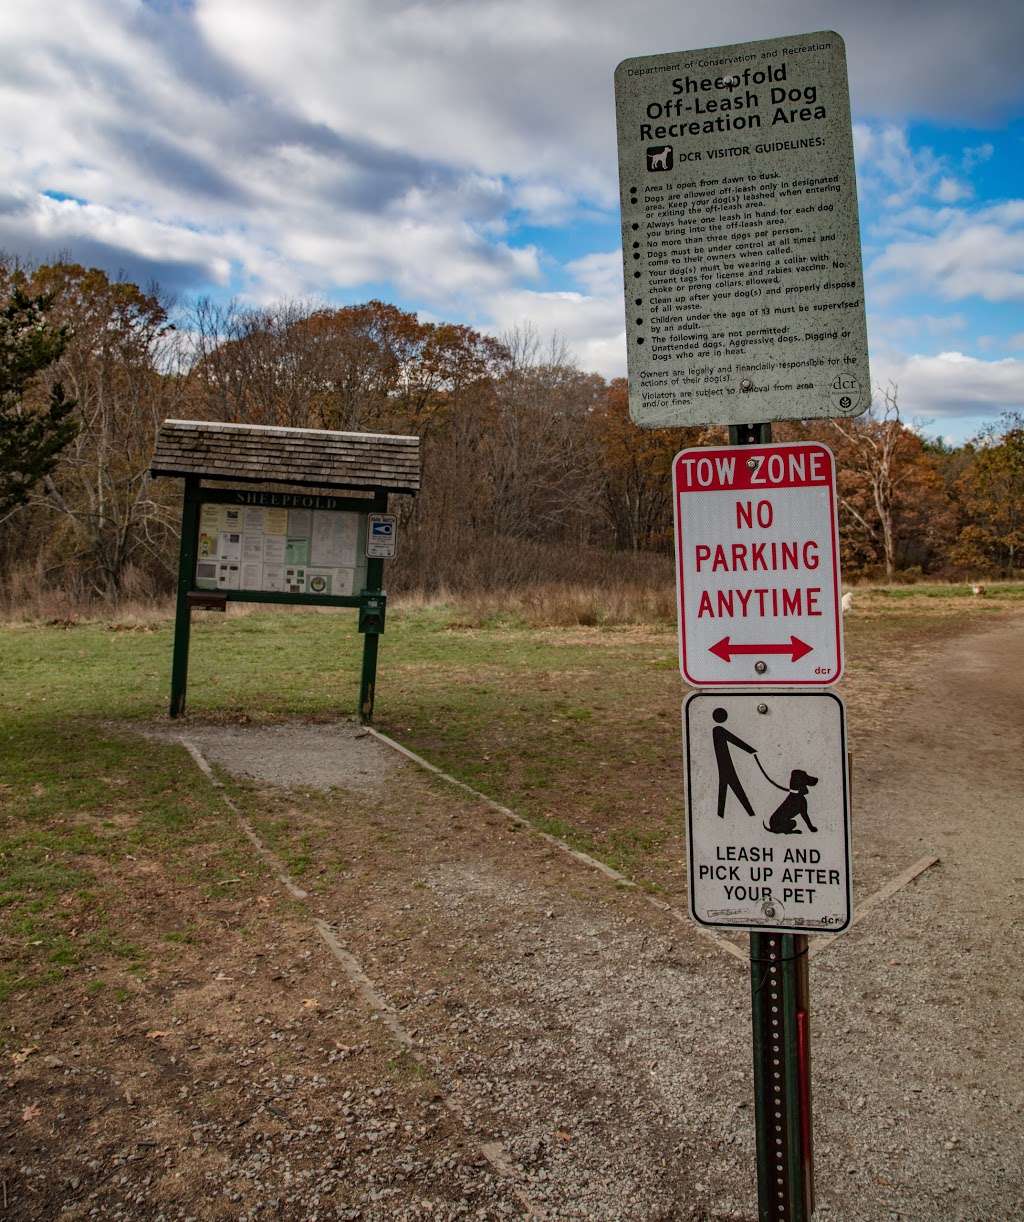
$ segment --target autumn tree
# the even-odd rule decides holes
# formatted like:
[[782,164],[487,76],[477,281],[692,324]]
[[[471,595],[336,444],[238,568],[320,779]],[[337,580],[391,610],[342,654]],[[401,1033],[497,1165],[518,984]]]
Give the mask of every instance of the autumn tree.
[[501,356],[499,344],[462,325],[421,323],[416,315],[379,301],[333,309],[292,302],[257,310],[202,301],[193,306],[189,328],[194,344],[190,380],[194,415],[228,421],[358,431],[407,431],[426,436],[438,415],[454,409],[463,395],[492,373]]
[[923,565],[934,559],[947,543],[952,527],[951,509],[939,470],[920,436],[903,424],[896,385],[889,385],[880,404],[858,419],[831,421],[817,432],[836,450],[844,561],[852,570],[880,562],[888,582],[893,580],[900,562]]
[[1006,413],[997,424],[989,426],[970,444],[971,461],[954,486],[965,520],[953,552],[953,559],[969,570],[982,571],[998,571],[1010,577],[1019,566],[1024,547],[1024,414]]
[[167,565],[169,512],[151,493],[148,471],[157,428],[163,417],[175,414],[178,381],[169,367],[168,342],[174,337],[166,306],[157,292],[144,292],[132,283],[111,281],[103,271],[60,262],[38,268],[31,277],[31,290],[49,298],[54,319],[71,331],[67,346],[45,375],[66,387],[74,398],[76,434],[30,500],[52,522],[45,545],[62,563],[81,571],[86,588],[114,602],[120,597],[129,568],[147,559]]
[[66,396],[61,381],[52,381],[46,393],[32,393],[39,375],[61,357],[68,342],[68,329],[50,324],[47,315],[52,301],[45,296],[31,296],[24,287],[23,276],[1,270],[6,299],[0,309],[0,517],[26,502],[33,487],[53,470],[63,449],[74,438],[78,424],[71,414],[76,404]]
[[668,548],[671,544],[673,527],[672,512],[671,469],[674,456],[680,449],[708,441],[706,429],[639,428],[630,418],[627,379],[619,378],[612,381],[594,415],[592,423],[600,455],[601,488],[600,505],[611,531],[611,537],[616,547],[633,551]]
[[204,298],[191,305],[185,330],[190,340],[188,391],[189,415],[226,422],[306,428],[316,424],[316,403],[329,381],[329,353],[301,330],[310,313],[310,307],[292,301],[262,308],[241,308],[236,302],[216,303]]
[[563,342],[554,336],[546,345],[532,327],[518,327],[501,337],[507,357],[495,376],[492,417],[481,439],[480,459],[488,487],[488,526],[495,534],[518,538],[553,538],[569,532],[592,498],[595,455],[588,418],[605,387],[602,379],[580,372]]

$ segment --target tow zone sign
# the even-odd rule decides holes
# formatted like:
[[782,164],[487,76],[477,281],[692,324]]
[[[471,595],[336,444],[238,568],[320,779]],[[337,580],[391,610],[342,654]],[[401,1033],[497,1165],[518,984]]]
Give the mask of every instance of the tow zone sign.
[[838,681],[843,665],[840,575],[834,458],[828,447],[815,441],[734,447],[693,448],[678,453],[673,464],[681,670],[686,681],[696,687],[825,686]]

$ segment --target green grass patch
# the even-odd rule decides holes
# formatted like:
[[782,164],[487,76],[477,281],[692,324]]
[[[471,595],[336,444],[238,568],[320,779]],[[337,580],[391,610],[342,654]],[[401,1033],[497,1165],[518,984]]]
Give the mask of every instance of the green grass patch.
[[[237,835],[217,795],[194,768],[187,765],[181,748],[113,730],[78,713],[80,694],[73,681],[87,687],[91,672],[87,666],[81,674],[65,673],[61,691],[71,691],[69,715],[43,719],[35,708],[18,708],[20,692],[8,687],[9,706],[0,731],[0,775],[3,779],[0,825],[0,941],[4,946],[0,991],[4,996],[61,982],[71,973],[101,968],[132,973],[148,970],[152,957],[150,942],[160,936],[137,912],[154,880],[189,881],[199,874],[212,883],[253,865],[237,843]],[[193,850],[213,839],[200,867],[192,860]]]
[[974,583],[953,584],[917,582],[911,584],[887,586],[867,586],[855,591],[855,601],[858,592],[878,598],[905,601],[917,598],[944,599],[970,599],[983,608],[987,600],[994,599],[1013,601],[1024,599],[1024,583],[1004,582],[982,583],[985,593],[976,595],[973,589]]
[[[146,896],[147,868],[174,879],[211,901],[230,901],[258,886],[267,874],[214,790],[177,745],[144,739],[116,725],[166,718],[172,636],[169,622],[147,632],[112,632],[102,625],[1,627],[5,682],[0,697],[0,935],[6,949],[0,965],[0,994],[86,970],[101,969],[115,988],[118,973],[151,961],[154,948],[195,936],[187,912],[137,918],[127,898]],[[676,886],[681,876],[680,684],[673,626],[527,629],[513,615],[484,626],[460,627],[457,608],[395,611],[381,644],[377,699],[377,724],[442,768],[561,838],[649,886]],[[188,708],[192,718],[238,723],[331,719],[355,713],[362,647],[353,612],[267,612],[238,617],[195,617]],[[979,597],[966,585],[918,585],[857,589],[846,627],[849,667],[863,686],[886,683],[895,660],[1024,600],[1024,583],[990,583]],[[298,817],[288,811],[295,798],[227,780],[266,842],[307,887],[347,871],[346,849],[332,845],[326,816],[342,797],[303,799]],[[388,850],[402,851],[383,826],[372,832]]]

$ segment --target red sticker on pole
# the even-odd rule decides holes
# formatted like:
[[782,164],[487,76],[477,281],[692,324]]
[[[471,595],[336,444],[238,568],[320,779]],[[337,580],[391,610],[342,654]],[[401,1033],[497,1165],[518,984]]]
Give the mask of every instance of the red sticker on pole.
[[816,441],[688,449],[677,454],[673,466],[681,672],[694,687],[735,686],[824,686],[837,682],[843,667],[841,590],[834,457],[828,447]]

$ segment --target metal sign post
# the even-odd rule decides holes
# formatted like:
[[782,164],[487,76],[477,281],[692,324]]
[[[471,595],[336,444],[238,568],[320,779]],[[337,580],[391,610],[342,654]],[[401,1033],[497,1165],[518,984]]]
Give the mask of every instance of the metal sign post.
[[172,665],[171,694],[169,716],[175,719],[184,712],[187,687],[191,621],[189,595],[193,585],[193,575],[195,567],[199,517],[199,480],[188,476],[185,480],[183,502]]
[[809,1222],[814,1210],[813,1139],[812,1125],[809,992],[806,935],[751,933],[750,938],[751,986],[759,1222]]
[[[813,443],[771,446],[771,420],[856,417],[869,406],[870,384],[851,120],[843,39],[834,31],[626,59],[615,72],[630,415],[641,427],[729,424],[731,450],[683,451],[674,468],[682,675],[701,692],[687,702],[687,761],[691,912],[698,922],[750,929],[759,1214],[761,1222],[808,1222],[814,1206],[806,930],[838,931],[850,922],[849,810],[843,702],[819,690],[836,682],[843,667],[834,463],[827,448]],[[761,779],[745,775],[730,753],[758,760],[759,747],[774,764],[761,768],[770,787],[749,798]],[[822,734],[794,714],[800,701],[822,713]]]
[[[814,1177],[810,1043],[809,983],[806,935],[751,932],[748,944],[750,957],[756,1153],[759,1222],[810,1222],[814,1209]],[[730,444],[738,447],[771,442],[770,423],[729,426]]]
[[[384,626],[385,596],[382,591],[384,563],[380,549],[375,543],[373,529],[374,521],[393,519],[393,515],[386,514],[387,494],[375,497],[373,513],[369,514],[367,524],[366,554],[367,558],[366,584],[363,592],[364,602],[360,609],[358,629],[364,635],[359,702],[359,718],[363,723],[372,721],[375,692],[379,638]],[[393,546],[390,551],[394,555]]]

